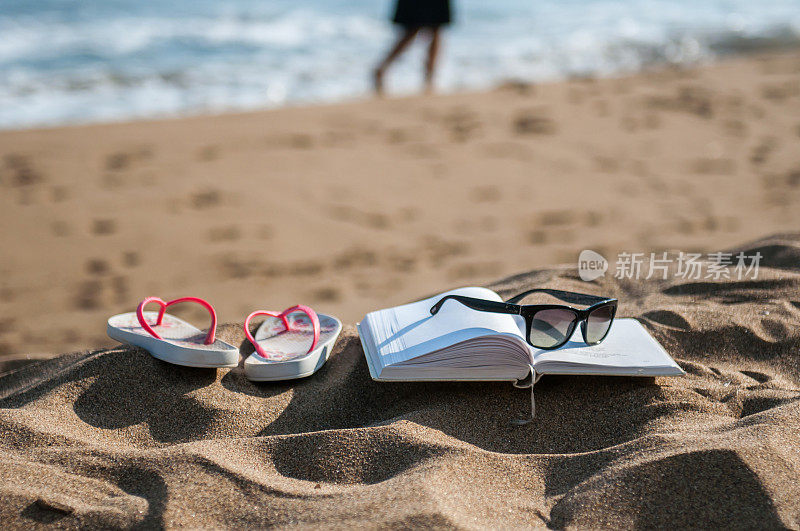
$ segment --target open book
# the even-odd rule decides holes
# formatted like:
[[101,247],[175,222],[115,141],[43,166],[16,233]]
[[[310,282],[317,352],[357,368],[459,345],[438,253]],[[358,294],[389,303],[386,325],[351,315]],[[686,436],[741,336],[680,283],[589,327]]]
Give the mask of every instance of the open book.
[[357,325],[372,379],[384,381],[521,381],[532,375],[533,382],[544,374],[607,375],[632,376],[677,376],[685,373],[636,319],[616,319],[603,343],[589,347],[583,342],[579,326],[566,346],[556,350],[543,350],[532,347],[526,342],[523,318],[513,315],[476,311],[454,301],[447,301],[436,315],[431,315],[430,309],[443,295],[454,294],[497,301],[503,300],[496,293],[486,288],[470,287],[455,290],[422,301],[370,313]]

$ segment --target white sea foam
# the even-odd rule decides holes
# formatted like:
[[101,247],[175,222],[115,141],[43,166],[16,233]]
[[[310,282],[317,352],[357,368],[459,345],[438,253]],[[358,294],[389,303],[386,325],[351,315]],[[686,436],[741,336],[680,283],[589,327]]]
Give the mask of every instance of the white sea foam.
[[[224,3],[210,0],[120,0],[100,3],[77,0],[3,0],[0,21],[0,129],[271,107],[294,103],[334,101],[362,96],[369,91],[369,71],[393,39],[393,29],[388,22],[390,3],[371,0],[230,0]],[[634,71],[654,62],[688,63],[709,60],[721,54],[759,46],[791,43],[800,37],[800,0],[722,0],[701,2],[684,0],[536,0],[455,1],[456,23],[447,33],[439,84],[448,91],[488,87],[506,79],[547,80],[578,74],[606,75]],[[420,87],[422,50],[417,46],[391,72],[388,82],[393,92],[407,93]]]

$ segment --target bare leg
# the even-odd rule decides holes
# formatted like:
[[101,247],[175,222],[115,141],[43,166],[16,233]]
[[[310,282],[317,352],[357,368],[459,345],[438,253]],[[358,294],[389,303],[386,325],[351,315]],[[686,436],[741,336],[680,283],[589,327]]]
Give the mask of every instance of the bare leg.
[[440,27],[434,27],[429,29],[431,33],[426,63],[425,68],[425,93],[432,93],[434,86],[434,77],[438,55],[440,44]]
[[420,28],[405,28],[405,31],[399,37],[395,44],[384,59],[373,72],[375,92],[379,95],[383,95],[383,76],[386,70],[408,46],[417,34]]

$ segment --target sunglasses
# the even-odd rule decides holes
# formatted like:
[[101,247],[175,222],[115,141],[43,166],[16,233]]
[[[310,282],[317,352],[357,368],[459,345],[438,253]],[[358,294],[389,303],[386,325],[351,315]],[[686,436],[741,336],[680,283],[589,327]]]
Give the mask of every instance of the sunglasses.
[[[519,294],[505,302],[501,302],[456,295],[448,295],[439,300],[429,311],[434,316],[448,299],[452,299],[472,309],[479,311],[520,315],[525,319],[527,342],[534,347],[547,350],[557,349],[566,344],[579,322],[584,342],[589,345],[598,344],[606,337],[611,327],[617,308],[617,299],[551,289],[532,289]],[[584,310],[570,306],[558,304],[541,304],[523,305],[515,304],[532,293],[544,293],[569,303],[587,306]]]

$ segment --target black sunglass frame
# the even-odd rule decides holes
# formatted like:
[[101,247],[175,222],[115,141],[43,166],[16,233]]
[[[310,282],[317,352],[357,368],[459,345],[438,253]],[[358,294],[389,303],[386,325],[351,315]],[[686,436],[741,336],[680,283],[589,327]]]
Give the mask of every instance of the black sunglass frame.
[[[610,330],[615,317],[618,303],[618,299],[545,288],[538,288],[525,291],[504,302],[493,301],[457,295],[448,295],[440,299],[430,310],[431,315],[437,314],[445,301],[452,299],[474,310],[496,313],[502,313],[522,316],[526,324],[526,341],[535,348],[545,350],[555,350],[565,345],[573,334],[577,325],[581,323],[581,330],[584,341],[587,345],[594,345],[603,341]],[[563,341],[557,344],[547,347],[538,346],[533,344],[530,339],[534,316],[538,311],[556,309],[571,311],[575,316]],[[598,341],[589,342],[587,336],[587,324],[589,315],[596,310],[604,307],[611,307],[611,316],[608,328],[605,333]],[[545,293],[564,301],[572,304],[589,305],[583,309],[561,304],[542,304],[520,305],[515,303],[534,293]]]

